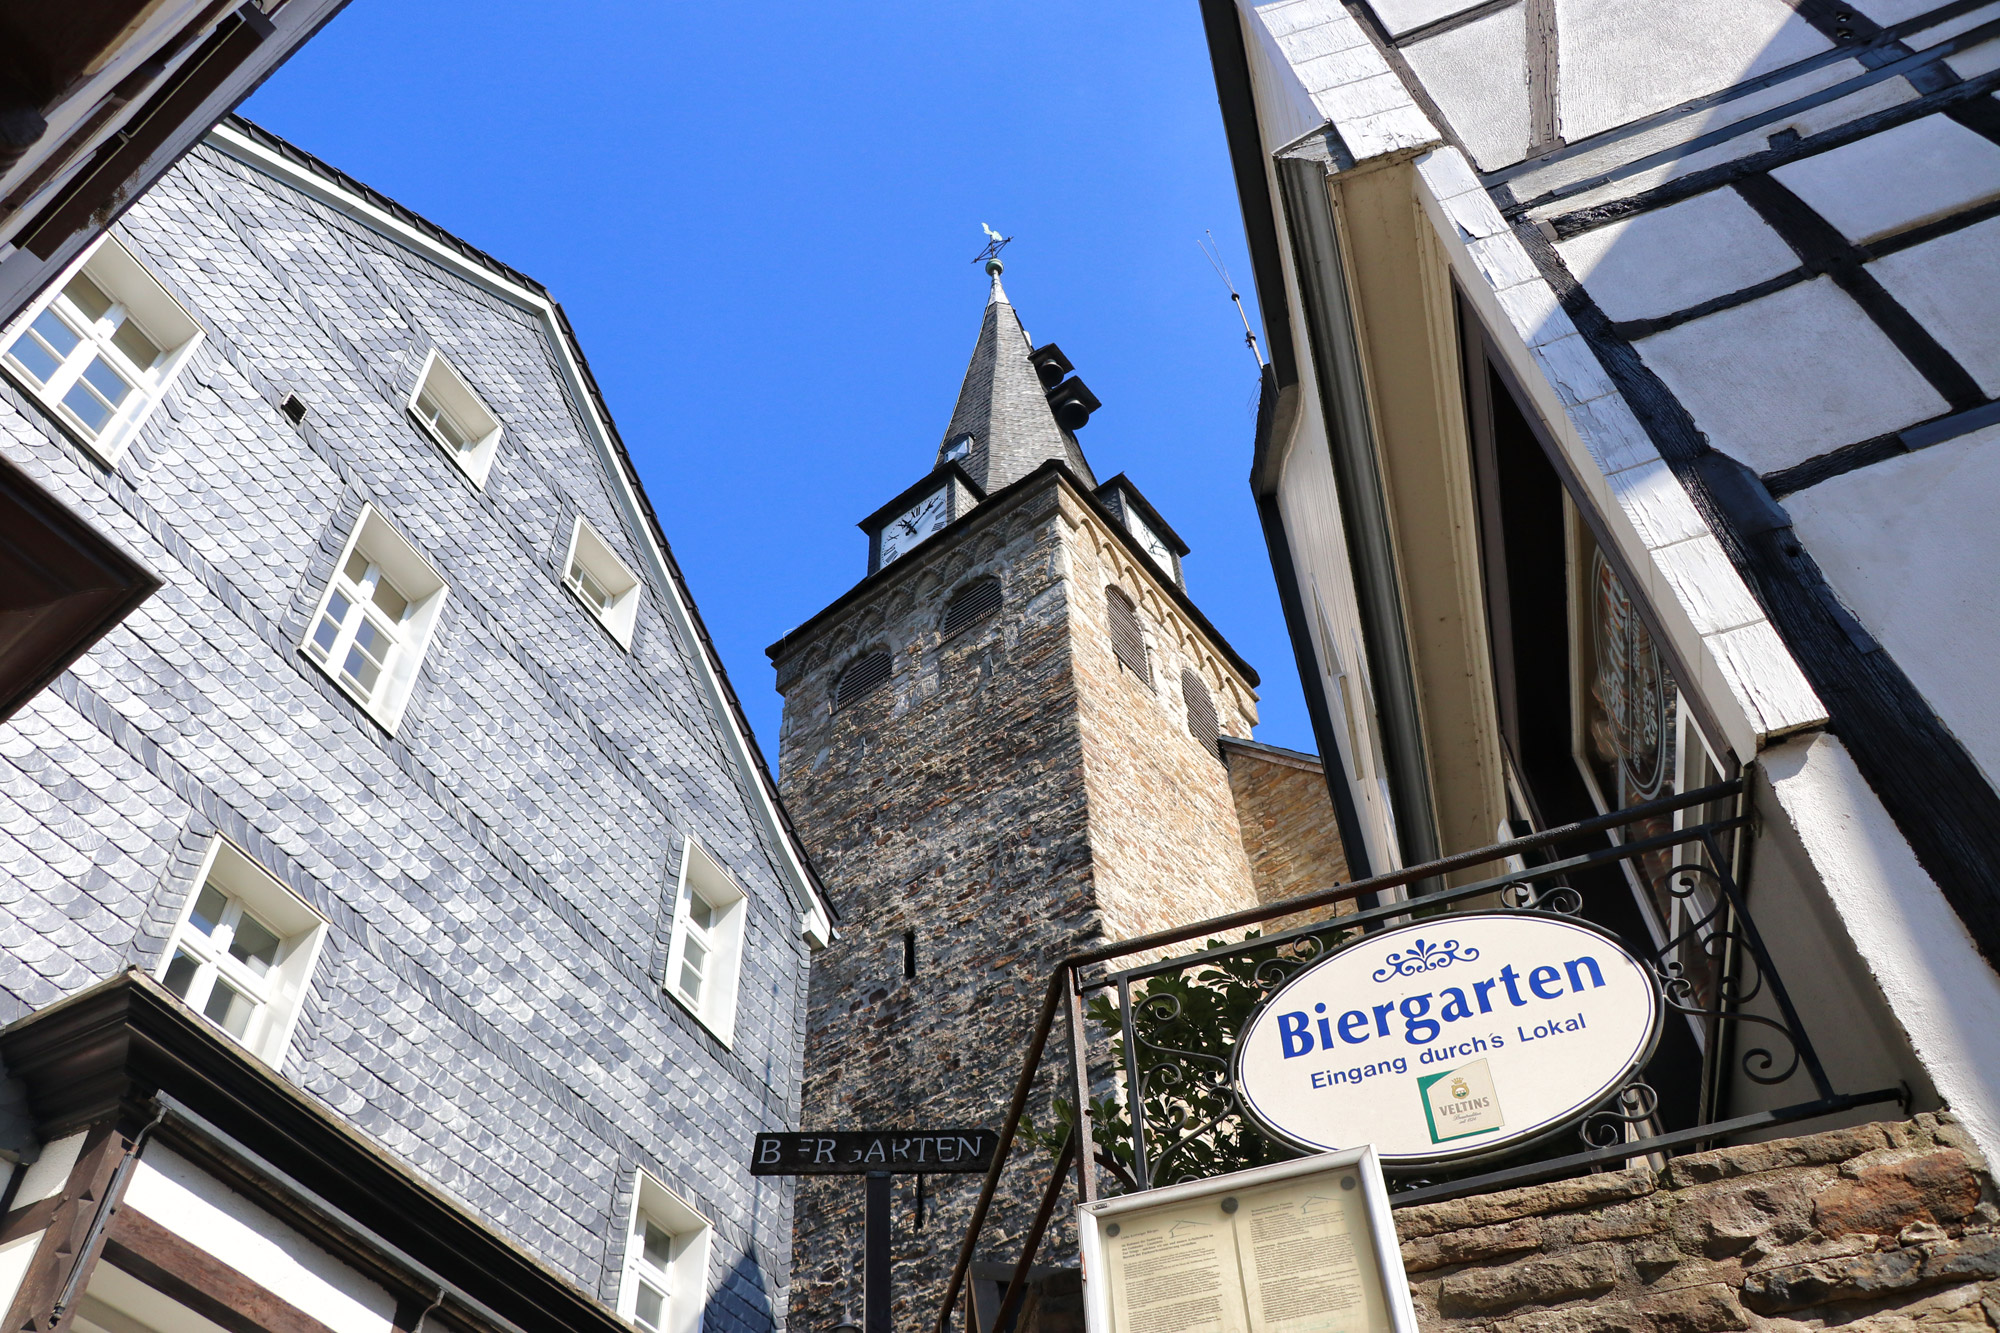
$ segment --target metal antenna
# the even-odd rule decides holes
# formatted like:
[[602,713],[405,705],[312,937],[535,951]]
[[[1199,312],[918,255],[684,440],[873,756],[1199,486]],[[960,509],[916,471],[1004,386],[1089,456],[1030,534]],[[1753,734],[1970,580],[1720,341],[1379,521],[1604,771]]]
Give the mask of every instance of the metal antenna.
[[1245,331],[1245,341],[1262,372],[1265,362],[1257,338],[1248,320],[1244,304],[1221,258],[1218,245],[1210,230],[1205,229],[1206,241],[1198,240],[1198,245],[1224,284],[1237,309]]

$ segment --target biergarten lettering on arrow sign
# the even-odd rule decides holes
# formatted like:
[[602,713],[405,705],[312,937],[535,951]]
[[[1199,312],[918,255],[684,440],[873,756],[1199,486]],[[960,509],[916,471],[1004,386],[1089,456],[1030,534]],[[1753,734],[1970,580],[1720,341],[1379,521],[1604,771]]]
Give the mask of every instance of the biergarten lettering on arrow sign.
[[751,1166],[752,1176],[889,1173],[910,1174],[986,1172],[991,1166],[998,1136],[992,1131],[976,1129],[893,1131],[836,1131],[812,1133],[761,1133],[756,1137]]

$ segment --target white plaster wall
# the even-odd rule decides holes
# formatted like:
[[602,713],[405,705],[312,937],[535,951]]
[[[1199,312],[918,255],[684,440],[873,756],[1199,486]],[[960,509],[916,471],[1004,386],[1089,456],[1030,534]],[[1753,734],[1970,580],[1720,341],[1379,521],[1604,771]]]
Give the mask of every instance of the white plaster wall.
[[2000,194],[2000,146],[1940,114],[1933,114],[1773,169],[1772,176],[1803,199],[1852,241],[1860,242],[1908,228]]
[[1773,746],[1761,757],[1775,799],[1766,817],[1784,820],[1808,857],[1824,891],[1942,1099],[1959,1116],[1989,1160],[2000,1152],[2000,977],[1984,962],[1959,918],[1921,866],[1839,741],[1823,732]]
[[1994,662],[2000,659],[2000,609],[1994,594],[2000,583],[2000,523],[1994,522],[1994,500],[2000,493],[2000,425],[1831,479],[1783,501],[1799,536],[1843,602],[1894,658],[1992,781],[2000,778],[2000,704]]
[[1733,189],[1721,188],[1578,235],[1556,244],[1565,264],[1610,318],[1618,321],[1663,316],[1771,279],[1798,266],[1798,257]]
[[1570,143],[1827,50],[1831,45],[1781,0],[1555,0],[1559,49],[1561,130]]
[[1977,381],[1989,398],[2000,394],[2000,271],[2000,217],[1885,257],[1866,267]]
[[1518,4],[1403,48],[1412,70],[1437,103],[1483,171],[1520,161],[1526,155],[1530,132],[1529,93],[1523,76],[1526,36],[1525,5]]
[[1830,278],[1821,277],[1748,303],[1689,322],[1635,343],[1640,355],[1688,409],[1713,446],[1765,474],[1839,447],[1868,439],[1944,412],[1948,405]]
[[144,1152],[127,1188],[125,1203],[273,1292],[338,1333],[391,1333],[396,1302],[390,1293],[354,1271],[275,1218],[168,1149],[154,1144]]

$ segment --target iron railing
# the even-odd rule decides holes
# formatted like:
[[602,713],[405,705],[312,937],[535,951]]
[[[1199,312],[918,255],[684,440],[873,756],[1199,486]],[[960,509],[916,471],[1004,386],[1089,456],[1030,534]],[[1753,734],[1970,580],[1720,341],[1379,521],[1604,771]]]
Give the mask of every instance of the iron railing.
[[[1060,1130],[1031,1130],[1055,1157],[992,1331],[1008,1329],[1071,1167],[1079,1199],[1095,1201],[1101,1172],[1128,1190],[1142,1190],[1301,1154],[1263,1135],[1243,1111],[1234,1084],[1232,1017],[1247,1014],[1299,970],[1384,924],[1468,908],[1579,916],[1593,894],[1636,890],[1649,907],[1649,940],[1626,942],[1656,976],[1667,1011],[1681,1015],[1699,1053],[1701,1073],[1692,1124],[1670,1130],[1659,1123],[1660,1097],[1641,1068],[1576,1125],[1581,1151],[1554,1153],[1546,1142],[1520,1151],[1503,1165],[1448,1179],[1406,1174],[1394,1182],[1396,1206],[1548,1180],[1634,1159],[1672,1154],[1748,1132],[1908,1097],[1901,1087],[1847,1095],[1835,1090],[1745,905],[1740,880],[1743,783],[1740,778],[1411,868],[1071,955],[1053,969],[992,1160],[937,1316],[936,1333],[946,1333],[1040,1072],[1058,1012],[1067,1015],[1070,1064]],[[1814,1093],[1807,1101],[1732,1117],[1718,1117],[1737,1074],[1749,1086],[1776,1087],[1802,1073]],[[1342,907],[1360,900],[1380,903],[1263,935],[1241,934],[1273,921]],[[1195,953],[1114,967],[1116,963],[1205,938],[1209,945]],[[1109,1054],[1093,1056],[1092,1026],[1109,1035]],[[1395,890],[1450,884],[1417,898],[1400,897]],[[1494,865],[1503,869],[1456,885],[1449,880]]]

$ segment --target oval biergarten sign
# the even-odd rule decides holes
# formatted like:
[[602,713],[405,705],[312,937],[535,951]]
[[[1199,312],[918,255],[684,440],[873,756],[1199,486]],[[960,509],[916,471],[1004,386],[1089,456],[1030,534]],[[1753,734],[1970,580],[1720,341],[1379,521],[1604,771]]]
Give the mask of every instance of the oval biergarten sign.
[[1237,1083],[1243,1106],[1263,1128],[1295,1146],[1319,1152],[1373,1143],[1387,1165],[1450,1161],[1498,1152],[1573,1124],[1615,1092],[1650,1056],[1660,1032],[1662,1004],[1653,974],[1605,932],[1577,920],[1530,912],[1448,915],[1370,936],[1294,974],[1253,1016],[1237,1043]]

